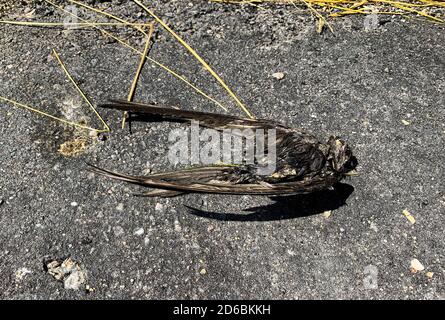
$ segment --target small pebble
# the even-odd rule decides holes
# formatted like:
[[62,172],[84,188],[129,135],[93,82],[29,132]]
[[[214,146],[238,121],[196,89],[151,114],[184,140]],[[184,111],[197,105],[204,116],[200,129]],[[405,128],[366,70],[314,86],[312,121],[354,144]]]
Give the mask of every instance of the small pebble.
[[119,203],[116,208],[117,211],[123,211],[124,209],[124,207],[123,203]]
[[96,291],[96,289],[88,285],[87,286],[86,284],[85,289],[87,293],[91,293],[95,291]]
[[205,268],[203,268],[200,270],[200,274],[203,275],[207,274],[207,272]]
[[370,229],[376,232],[378,232],[378,228],[376,224],[373,222],[371,222],[370,225]]
[[417,259],[412,259],[411,262],[410,269],[412,273],[415,273],[419,271],[423,271],[425,269],[422,263]]
[[181,232],[182,230],[182,228],[178,220],[175,220],[174,223],[174,230],[177,232]]
[[144,228],[139,228],[134,231],[134,235],[140,236],[144,234]]
[[427,271],[426,276],[431,279],[433,277],[434,273],[435,272],[428,272]]
[[31,274],[32,272],[27,268],[23,267],[18,270],[17,271],[15,275],[16,275],[16,279],[18,280],[22,280],[27,274]]
[[151,168],[147,166],[142,172],[144,175],[148,175],[151,174],[152,170]]
[[75,270],[67,276],[64,280],[64,287],[65,289],[74,290],[79,290],[86,280],[86,276],[84,272],[81,270]]
[[277,73],[273,73],[272,76],[274,78],[277,80],[281,80],[284,79],[285,75],[284,73],[280,72],[275,72]]
[[400,121],[406,126],[410,125],[410,122],[403,119]]
[[77,207],[78,205],[78,203],[76,202],[71,202],[70,206],[71,205],[73,207]]
[[115,226],[114,228],[113,226],[113,231],[115,236],[118,237],[124,234],[124,229],[120,226]]
[[156,203],[155,208],[156,211],[162,211],[163,209],[163,205],[160,203]]

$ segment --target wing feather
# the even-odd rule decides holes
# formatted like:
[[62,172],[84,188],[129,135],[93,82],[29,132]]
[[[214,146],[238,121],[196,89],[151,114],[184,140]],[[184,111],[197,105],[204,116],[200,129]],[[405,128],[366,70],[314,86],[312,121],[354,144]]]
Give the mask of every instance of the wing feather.
[[113,109],[130,112],[137,115],[142,119],[145,117],[152,119],[157,117],[169,121],[189,121],[194,120],[199,121],[202,126],[219,130],[226,129],[270,129],[272,128],[284,130],[289,129],[281,124],[270,120],[259,120],[236,117],[235,116],[186,110],[182,110],[150,104],[139,103],[116,100],[112,100],[108,103],[100,105],[100,107]]
[[[317,176],[309,179],[298,181],[275,183],[271,184],[257,183],[236,184],[229,181],[215,180],[214,177],[208,177],[208,182],[203,182],[197,181],[191,172],[199,173],[199,170],[203,170],[207,173],[216,167],[210,167],[196,168],[192,170],[186,170],[188,174],[185,179],[184,173],[180,171],[176,171],[176,177],[173,172],[167,174],[168,179],[164,174],[158,174],[147,176],[134,176],[117,173],[93,166],[91,171],[112,178],[152,188],[170,191],[192,193],[211,193],[226,194],[249,195],[280,195],[301,194],[308,193],[328,188],[332,186],[339,181],[339,177],[335,175],[331,175],[324,177]],[[145,194],[148,196],[163,196],[162,192],[158,191]],[[220,174],[225,167],[217,167]],[[168,191],[165,195],[169,195]]]

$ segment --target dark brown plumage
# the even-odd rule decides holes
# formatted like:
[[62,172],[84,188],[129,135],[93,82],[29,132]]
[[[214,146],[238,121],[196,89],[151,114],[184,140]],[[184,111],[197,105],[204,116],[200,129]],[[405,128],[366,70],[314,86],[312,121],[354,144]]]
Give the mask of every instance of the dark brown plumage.
[[179,194],[195,192],[204,193],[270,195],[284,195],[310,193],[332,187],[356,167],[357,162],[348,145],[338,137],[331,136],[326,143],[321,143],[312,135],[299,129],[291,128],[270,120],[256,120],[239,118],[234,116],[192,111],[186,111],[146,104],[113,101],[100,107],[102,107],[131,112],[134,119],[144,119],[181,122],[197,120],[201,126],[218,130],[229,129],[276,129],[276,168],[272,174],[260,175],[257,170],[260,165],[261,161],[255,164],[223,165],[208,166],[155,174],[147,176],[133,176],[116,173],[93,166],[91,170],[96,173],[113,178],[156,189],[145,194],[145,196],[175,196]]

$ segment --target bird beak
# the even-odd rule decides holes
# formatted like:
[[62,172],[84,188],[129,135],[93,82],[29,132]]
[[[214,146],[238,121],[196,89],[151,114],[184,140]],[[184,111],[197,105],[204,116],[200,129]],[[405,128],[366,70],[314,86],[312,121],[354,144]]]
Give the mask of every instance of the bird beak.
[[346,176],[358,176],[359,174],[356,170],[352,170],[344,174]]

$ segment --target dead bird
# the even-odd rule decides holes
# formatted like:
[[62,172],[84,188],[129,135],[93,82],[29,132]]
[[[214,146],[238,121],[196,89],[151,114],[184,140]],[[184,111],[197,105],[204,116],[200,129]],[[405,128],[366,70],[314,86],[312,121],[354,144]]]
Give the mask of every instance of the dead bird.
[[347,176],[352,174],[358,163],[347,143],[339,137],[331,136],[326,143],[322,143],[312,135],[300,129],[292,128],[271,120],[257,120],[204,112],[188,111],[148,104],[126,102],[122,101],[112,101],[99,107],[109,108],[129,112],[134,119],[144,119],[152,121],[170,121],[177,122],[198,121],[201,126],[214,129],[220,131],[230,129],[274,130],[274,141],[265,150],[270,150],[272,145],[275,151],[274,170],[267,174],[260,173],[260,169],[265,166],[264,160],[255,159],[255,163],[247,164],[201,166],[182,170],[153,174],[146,176],[134,176],[112,172],[92,165],[90,170],[98,174],[154,189],[142,195],[151,197],[158,196],[163,197],[174,196],[184,193],[208,193],[250,195],[267,195],[272,196],[283,195],[304,194],[331,188],[337,183]]

